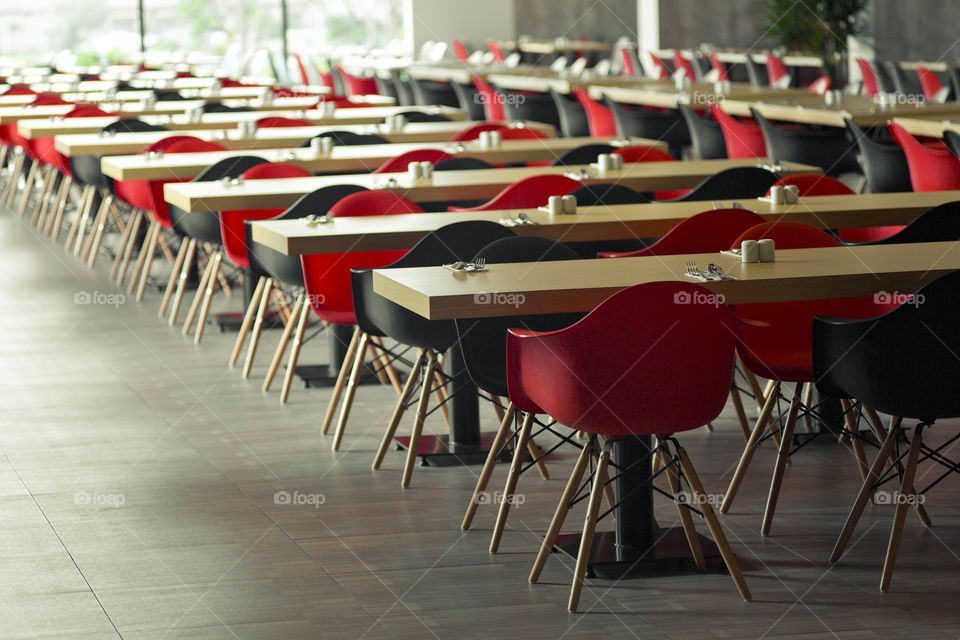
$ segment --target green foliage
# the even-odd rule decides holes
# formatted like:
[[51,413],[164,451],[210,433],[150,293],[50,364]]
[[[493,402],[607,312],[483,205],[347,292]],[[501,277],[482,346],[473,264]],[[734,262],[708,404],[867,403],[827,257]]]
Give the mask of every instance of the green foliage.
[[860,35],[864,28],[859,14],[868,5],[868,0],[762,0],[762,9],[766,33],[785,49],[802,51],[820,56],[825,64],[836,62],[836,58],[847,50],[847,37]]

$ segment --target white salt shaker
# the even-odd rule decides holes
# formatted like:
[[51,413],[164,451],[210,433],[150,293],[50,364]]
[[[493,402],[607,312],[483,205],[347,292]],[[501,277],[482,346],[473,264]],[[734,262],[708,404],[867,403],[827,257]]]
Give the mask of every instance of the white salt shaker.
[[770,199],[772,205],[777,205],[785,204],[785,199],[784,188],[781,186],[772,186],[770,189]]
[[491,146],[491,135],[489,131],[482,131],[479,135],[478,140],[481,148],[485,149],[489,149]]
[[422,171],[421,166],[419,162],[410,162],[407,167],[408,177],[413,181],[418,181],[422,176]]
[[784,188],[784,198],[786,204],[794,204],[799,202],[799,189],[797,185],[789,185]]
[[612,170],[611,161],[610,155],[606,154],[599,154],[597,157],[597,165],[599,174],[602,178],[604,176]]
[[758,243],[753,240],[744,240],[741,244],[741,260],[745,263],[755,263],[760,261],[759,254]]
[[553,195],[548,197],[548,202],[547,207],[550,215],[562,215],[564,212],[564,208],[563,197],[558,195]]
[[419,163],[420,168],[421,178],[428,179],[432,178],[433,163],[428,161],[423,161]]
[[563,209],[563,214],[576,214],[576,210],[577,204],[576,196],[570,195],[566,195],[562,197]]
[[775,262],[775,245],[772,239],[766,238],[768,239],[762,239],[757,242],[759,257],[760,262]]
[[489,131],[490,145],[493,148],[499,148],[502,143],[502,136],[500,131]]

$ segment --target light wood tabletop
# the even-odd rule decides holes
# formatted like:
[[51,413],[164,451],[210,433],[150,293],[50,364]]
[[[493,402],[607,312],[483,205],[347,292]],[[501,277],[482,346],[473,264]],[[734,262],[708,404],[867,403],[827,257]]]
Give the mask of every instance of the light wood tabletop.
[[[387,106],[385,107],[351,108],[336,110],[332,116],[325,114],[322,109],[310,109],[298,112],[281,111],[219,112],[205,113],[199,121],[193,120],[189,115],[178,113],[173,115],[144,118],[148,122],[164,126],[172,130],[229,129],[237,127],[240,122],[254,121],[264,117],[274,116],[295,118],[307,121],[313,126],[325,126],[363,124],[377,124],[389,115],[411,111],[442,115],[452,121],[465,121],[465,115],[461,110],[448,107],[405,107]],[[61,119],[55,118],[18,120],[18,132],[26,138],[43,137],[81,133],[95,133],[118,118],[112,117],[93,117]]]
[[874,104],[872,97],[866,96],[844,96],[842,102],[838,104],[827,105],[822,97],[815,95],[813,99],[800,97],[782,100],[763,100],[756,102],[734,99],[724,99],[720,106],[733,115],[749,115],[751,105],[765,117],[774,120],[839,127],[845,127],[844,119],[849,118],[859,125],[865,127],[880,126],[897,117],[925,116],[936,117],[947,117],[954,115],[960,118],[960,104],[954,103],[936,104],[907,100],[895,105],[882,107]]
[[579,52],[603,52],[610,51],[612,47],[611,43],[599,41],[583,41],[575,39],[559,38],[561,39],[528,39],[512,41],[501,41],[500,45],[505,49],[516,50],[526,53],[545,55],[556,53]]
[[617,76],[597,77],[592,75],[582,76],[575,76],[567,73],[535,74],[519,72],[501,72],[488,74],[485,79],[501,88],[510,90],[523,91],[547,92],[551,88],[560,93],[569,94],[573,92],[574,87],[604,86],[615,87],[635,87],[639,85],[657,87],[665,86],[662,80],[649,80],[623,76]]
[[605,94],[617,103],[635,104],[665,108],[675,108],[678,102],[699,108],[706,108],[713,102],[723,104],[726,99],[737,98],[752,102],[759,100],[809,96],[808,92],[801,89],[776,89],[772,88],[756,89],[745,83],[733,83],[726,94],[720,95],[716,93],[714,84],[702,83],[694,84],[687,90],[677,90],[674,85],[662,83],[658,85],[622,86],[611,86],[600,84],[591,84],[588,91],[593,98],[599,99]]
[[[511,221],[522,213],[537,224],[510,226],[516,234],[544,237],[563,242],[587,242],[623,239],[660,237],[684,219],[714,207],[712,202],[695,201],[585,207],[579,207],[576,215],[553,216],[539,209],[518,209],[475,212],[452,212],[339,218],[325,224],[309,224],[304,220],[263,221],[252,223],[252,239],[286,255],[408,249],[428,233],[447,224],[466,220]],[[960,191],[824,196],[811,196],[794,205],[773,205],[763,200],[740,200],[739,204],[770,221],[788,221],[801,222],[825,229],[834,229],[908,224],[924,211],[944,203],[960,200]],[[734,201],[721,201],[719,206],[732,207]]]
[[[81,155],[120,155],[137,153],[147,145],[170,135],[189,135],[216,142],[228,149],[265,149],[285,147],[297,147],[306,140],[322,133],[332,131],[349,131],[354,133],[379,135],[391,142],[444,142],[467,126],[465,122],[449,121],[449,122],[409,123],[399,132],[391,132],[377,125],[353,125],[265,128],[259,129],[254,137],[242,136],[238,130],[194,130],[124,133],[103,137],[97,134],[77,134],[56,136],[55,145],[58,151],[68,156]],[[528,127],[537,129],[549,136],[555,135],[555,129],[552,125],[537,123],[525,123]]]
[[777,250],[775,263],[741,263],[738,258],[719,253],[611,259],[502,264],[487,264],[487,271],[475,273],[454,273],[440,266],[416,268],[375,270],[373,291],[429,319],[485,317],[588,311],[617,291],[640,283],[675,280],[695,282],[683,275],[687,260],[695,260],[700,269],[713,262],[738,280],[699,283],[718,296],[716,301],[732,304],[912,293],[937,277],[960,268],[960,244],[953,242]]
[[[722,62],[733,64],[745,64],[747,55],[751,55],[753,60],[762,65],[766,64],[766,52],[735,50],[718,50],[714,52]],[[786,66],[807,67],[822,67],[822,60],[816,56],[797,54],[788,54],[780,57]],[[675,49],[657,49],[653,52],[662,57],[671,58]],[[684,57],[689,59],[692,53],[688,50],[680,51]]]
[[[627,164],[622,171],[614,171],[601,178],[593,168],[581,165],[566,167],[534,167],[436,172],[431,179],[412,181],[406,173],[394,173],[322,176],[273,180],[253,180],[237,185],[225,185],[220,182],[184,182],[164,185],[164,199],[187,212],[218,210],[288,207],[301,196],[322,187],[339,184],[355,184],[371,189],[391,189],[416,202],[429,202],[459,200],[485,200],[491,198],[516,181],[536,175],[570,175],[584,184],[617,183],[642,192],[691,187],[722,170],[735,167],[757,166],[757,159],[684,161],[682,162],[656,162]],[[781,175],[800,173],[820,173],[820,168],[794,163],[785,163]],[[589,170],[588,176],[580,176],[579,171]]]
[[918,136],[942,138],[944,130],[949,130],[960,133],[960,112],[958,114],[946,117],[942,116],[918,117],[894,117],[892,120],[913,135]]
[[[274,162],[286,162],[298,165],[314,173],[338,173],[375,170],[387,160],[406,152],[425,149],[438,149],[455,156],[460,155],[481,159],[494,164],[545,161],[553,161],[566,151],[588,144],[608,143],[613,146],[630,145],[652,146],[667,151],[665,142],[639,138],[625,139],[608,139],[588,137],[570,138],[548,138],[533,140],[506,140],[497,148],[484,148],[476,141],[456,143],[445,142],[394,143],[388,144],[335,146],[330,154],[318,154],[310,148],[287,148],[258,150],[257,155]],[[104,174],[115,179],[158,179],[166,177],[192,178],[214,163],[231,156],[244,155],[241,151],[183,154],[167,154],[159,158],[140,155],[104,156],[100,165]]]

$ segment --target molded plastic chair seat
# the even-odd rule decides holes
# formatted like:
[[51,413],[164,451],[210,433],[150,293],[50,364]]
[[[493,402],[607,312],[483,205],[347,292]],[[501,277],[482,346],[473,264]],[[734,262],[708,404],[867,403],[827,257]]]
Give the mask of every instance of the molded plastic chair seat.
[[711,103],[710,112],[713,119],[722,129],[728,158],[732,159],[765,157],[767,152],[763,131],[758,126],[741,123],[721,109],[716,103]]
[[304,127],[311,126],[310,122],[302,119],[274,116],[257,119],[256,123],[259,128],[272,128],[295,127]]
[[856,142],[859,152],[858,161],[866,179],[869,190],[873,193],[912,191],[912,186],[910,180],[909,167],[903,150],[898,144],[883,144],[873,139],[849,118],[845,118],[846,127]]
[[[926,211],[895,233],[886,235],[879,238],[870,238],[862,244],[894,244],[927,242],[960,241],[960,201],[942,204]],[[841,239],[847,242],[841,232]],[[885,227],[891,229],[898,229],[893,227]]]
[[559,116],[561,134],[565,137],[579,137],[591,135],[586,111],[576,99],[571,100],[550,87],[547,92],[553,100]]
[[728,249],[746,230],[764,222],[763,218],[756,213],[743,209],[714,209],[696,214],[680,222],[655,243],[641,250],[630,252],[600,252],[598,258],[639,257],[688,253],[692,254],[716,252]]
[[592,137],[609,137],[617,135],[617,124],[610,109],[593,100],[582,87],[576,85],[573,89],[574,96],[585,112],[588,123],[589,132]]
[[624,137],[638,137],[663,141],[667,143],[671,154],[675,157],[680,157],[682,148],[690,143],[690,135],[682,118],[677,111],[658,111],[640,108],[636,109],[629,109],[605,96],[603,102],[613,113],[617,129],[617,135]]
[[895,140],[903,149],[906,156],[911,181],[914,191],[931,191],[960,189],[960,161],[948,151],[935,150],[922,144],[898,124],[892,122],[887,125]]
[[776,161],[790,161],[821,167],[827,175],[836,175],[857,169],[855,153],[855,145],[848,140],[843,129],[821,130],[813,130],[776,127],[755,109],[751,107],[752,118],[759,124],[765,143],[765,155]]
[[701,116],[686,104],[678,104],[678,109],[686,124],[691,138],[692,156],[698,160],[727,158],[727,153],[723,130],[717,123],[710,119]]
[[415,162],[429,162],[435,164],[442,161],[455,158],[452,155],[440,149],[416,149],[398,155],[386,161],[372,173],[393,173],[406,171],[410,163]]
[[595,163],[598,155],[605,154],[609,154],[615,151],[615,147],[607,144],[588,144],[568,150],[564,152],[550,164],[553,166],[560,166],[581,165]]
[[545,205],[549,195],[567,195],[582,185],[580,182],[562,175],[543,175],[527,177],[507,187],[487,203],[474,207],[448,207],[448,211],[480,211],[498,209],[535,207]]
[[671,201],[683,201],[708,200],[743,198],[755,198],[763,196],[769,188],[778,179],[777,175],[765,169],[758,167],[737,167],[721,171],[716,174],[705,179],[686,195]]

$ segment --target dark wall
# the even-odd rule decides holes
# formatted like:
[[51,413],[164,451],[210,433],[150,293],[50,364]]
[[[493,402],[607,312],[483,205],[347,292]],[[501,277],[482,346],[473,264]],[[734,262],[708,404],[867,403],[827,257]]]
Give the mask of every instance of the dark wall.
[[601,3],[594,0],[516,0],[517,35],[528,35],[538,38],[554,38],[560,36],[575,39],[585,32],[591,39],[603,40],[612,42],[624,35],[632,40],[636,40],[637,18],[637,0],[605,0]]
[[762,46],[758,41],[762,19],[757,0],[660,0],[660,47],[665,48],[691,48],[703,43],[710,43],[719,48],[746,48]]
[[878,57],[882,59],[907,60],[959,60],[960,54],[960,0],[873,0],[870,18],[873,24],[874,43]]

